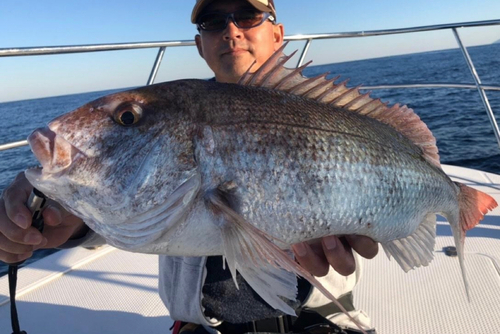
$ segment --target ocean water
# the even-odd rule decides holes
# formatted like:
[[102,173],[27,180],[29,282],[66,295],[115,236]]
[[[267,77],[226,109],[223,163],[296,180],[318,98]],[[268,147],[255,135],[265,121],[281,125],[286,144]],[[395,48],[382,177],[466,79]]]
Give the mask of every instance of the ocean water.
[[[428,126],[436,137],[442,163],[478,169],[500,174],[500,150],[477,90],[453,89],[416,89],[397,89],[375,90],[370,94],[392,104],[397,103],[406,104],[414,110]],[[471,75],[459,48],[450,50],[430,52],[308,67],[304,71],[305,76],[313,76],[327,71],[333,74],[329,77],[342,75],[338,81],[350,79],[349,86],[415,83],[474,83]],[[22,140],[26,138],[32,130],[45,124],[54,117],[72,110],[81,105],[97,98],[120,90],[112,90],[4,103],[0,103],[0,114],[5,116],[0,126],[0,143]],[[495,44],[468,48],[483,85],[500,85],[500,44]],[[0,152],[0,192],[12,181],[16,174],[37,163],[27,146],[16,149]],[[491,91],[486,94],[500,124],[500,91]],[[45,255],[43,251],[36,254],[35,258]],[[0,276],[5,268],[0,263]]]

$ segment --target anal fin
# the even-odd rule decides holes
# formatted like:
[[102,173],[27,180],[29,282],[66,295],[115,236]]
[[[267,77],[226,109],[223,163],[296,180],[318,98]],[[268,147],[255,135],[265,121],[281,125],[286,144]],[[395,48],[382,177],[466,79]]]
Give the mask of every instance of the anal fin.
[[422,266],[427,266],[432,261],[436,234],[436,214],[428,214],[412,234],[405,238],[390,241],[383,244],[382,245],[386,253],[389,258],[393,257],[405,272],[407,272],[411,269]]

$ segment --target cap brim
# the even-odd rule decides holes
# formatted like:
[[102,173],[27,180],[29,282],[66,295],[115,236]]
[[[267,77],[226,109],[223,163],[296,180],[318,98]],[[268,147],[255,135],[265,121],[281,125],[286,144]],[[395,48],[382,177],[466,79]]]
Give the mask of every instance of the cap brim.
[[[196,23],[196,19],[204,8],[205,7],[209,4],[215,0],[199,0],[195,5],[193,9],[191,17],[191,21],[193,24]],[[257,0],[247,0],[252,6],[259,10],[263,12],[269,12],[276,16],[276,14],[268,7],[262,3]]]

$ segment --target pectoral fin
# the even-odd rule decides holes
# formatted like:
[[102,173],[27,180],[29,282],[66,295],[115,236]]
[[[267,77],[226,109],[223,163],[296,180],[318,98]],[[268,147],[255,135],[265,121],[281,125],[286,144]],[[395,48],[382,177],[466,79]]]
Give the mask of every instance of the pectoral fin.
[[356,320],[352,319],[342,306],[329,291],[307,271],[303,268],[285,251],[279,248],[272,240],[276,240],[246,221],[235,211],[231,208],[227,201],[227,194],[222,194],[218,190],[206,194],[207,203],[217,218],[216,220],[222,234],[224,245],[224,255],[234,279],[236,279],[236,269],[253,289],[271,306],[291,315],[295,315],[295,311],[283,301],[282,297],[295,301],[297,293],[297,284],[296,275],[302,276],[336,304],[353,322],[357,324]]
[[291,315],[295,315],[294,310],[279,297],[295,300],[297,293],[297,279],[289,263],[295,263],[292,258],[266,238],[265,234],[248,223],[225,203],[225,199],[211,193],[208,197],[213,211],[219,217],[218,226],[221,231],[224,244],[224,256],[236,285],[236,269],[249,285],[272,307]]

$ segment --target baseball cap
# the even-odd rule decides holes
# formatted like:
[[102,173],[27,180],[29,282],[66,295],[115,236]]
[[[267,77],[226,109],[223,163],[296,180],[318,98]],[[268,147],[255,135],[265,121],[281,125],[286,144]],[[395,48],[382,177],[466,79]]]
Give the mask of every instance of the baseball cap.
[[[273,0],[247,0],[248,4],[249,3],[258,10],[271,13],[276,20],[276,13]],[[193,9],[191,17],[191,23],[195,23],[198,16],[207,5],[215,0],[196,0],[196,3]]]

